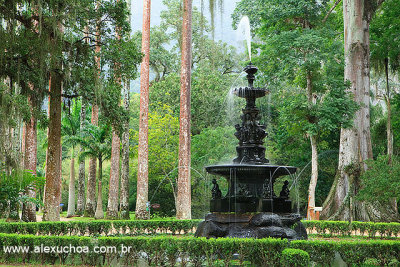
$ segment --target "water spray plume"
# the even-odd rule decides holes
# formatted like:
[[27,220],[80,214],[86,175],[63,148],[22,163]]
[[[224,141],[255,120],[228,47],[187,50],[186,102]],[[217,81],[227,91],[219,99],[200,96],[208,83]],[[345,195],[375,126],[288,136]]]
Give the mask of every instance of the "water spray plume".
[[238,40],[244,38],[241,36],[245,36],[247,44],[249,59],[251,62],[251,41],[250,26],[250,22],[248,17],[247,16],[243,16],[239,23],[238,28],[237,35],[238,33]]

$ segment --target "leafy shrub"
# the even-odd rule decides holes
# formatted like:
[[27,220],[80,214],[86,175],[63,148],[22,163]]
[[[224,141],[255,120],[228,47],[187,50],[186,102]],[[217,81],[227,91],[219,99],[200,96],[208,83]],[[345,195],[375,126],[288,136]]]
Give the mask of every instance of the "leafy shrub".
[[355,221],[351,222],[341,221],[303,221],[303,225],[310,231],[315,231],[318,235],[337,236],[350,236],[354,234],[354,233],[359,234],[358,233],[362,236],[366,234],[370,237],[376,237],[377,233],[381,238],[388,237],[395,237],[399,236],[400,232],[400,223],[390,222],[392,223],[370,222],[363,222]]
[[309,255],[306,251],[299,249],[287,248],[282,251],[282,254],[280,262],[283,267],[299,267],[308,266],[310,260],[310,256]]
[[[0,253],[0,262],[5,263],[62,264],[75,265],[107,265],[114,266],[116,260],[120,265],[137,266],[139,259],[145,260],[150,265],[163,266],[176,264],[179,257],[182,261],[180,265],[203,266],[215,266],[216,260],[228,267],[233,259],[233,254],[238,253],[240,265],[249,261],[252,266],[277,266],[281,264],[285,266],[305,266],[309,260],[323,266],[330,265],[337,251],[349,266],[354,265],[359,266],[367,262],[377,262],[381,267],[400,261],[400,242],[389,240],[375,240],[354,242],[350,241],[321,241],[305,240],[288,242],[287,240],[275,239],[244,239],[226,238],[212,239],[190,237],[158,236],[112,237],[102,236],[98,237],[78,236],[44,236],[1,233],[0,236],[0,247],[11,246],[29,246],[32,251],[35,246],[79,246],[88,248],[89,253],[80,253],[73,251],[66,253],[8,253],[1,248]],[[116,247],[117,251],[106,251],[94,253],[93,248],[97,246]],[[129,251],[121,252],[122,247],[130,247]],[[301,253],[293,253],[301,249]]]
[[169,220],[112,220],[100,220],[85,222],[80,221],[58,222],[40,222],[26,223],[22,222],[14,223],[8,223],[4,222],[0,223],[0,233],[40,234],[41,235],[80,235],[89,234],[90,236],[107,235],[111,234],[112,231],[115,230],[126,235],[135,236],[149,234],[182,234],[193,233],[195,229],[200,222],[200,220],[178,220],[173,219]]

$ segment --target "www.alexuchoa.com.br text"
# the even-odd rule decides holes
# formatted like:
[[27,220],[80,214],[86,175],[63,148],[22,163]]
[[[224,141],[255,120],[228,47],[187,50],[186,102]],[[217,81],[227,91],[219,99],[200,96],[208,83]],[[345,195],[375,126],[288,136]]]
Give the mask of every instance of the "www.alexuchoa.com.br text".
[[95,246],[91,247],[85,246],[74,246],[70,244],[69,246],[47,246],[42,244],[39,246],[32,246],[34,247],[26,246],[3,246],[3,252],[11,254],[28,253],[43,254],[56,253],[60,254],[67,253],[65,254],[74,253],[94,253],[98,254],[111,253],[130,253],[133,247],[123,245],[123,243],[120,247],[110,246]]

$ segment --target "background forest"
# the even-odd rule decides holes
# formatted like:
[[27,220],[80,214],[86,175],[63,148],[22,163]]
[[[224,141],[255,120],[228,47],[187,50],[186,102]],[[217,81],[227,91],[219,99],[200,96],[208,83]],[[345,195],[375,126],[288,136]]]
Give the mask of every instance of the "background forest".
[[[129,211],[135,211],[136,201],[140,94],[130,83],[139,76],[142,32],[130,32],[129,5],[124,1],[44,1],[0,0],[0,162],[1,166],[0,189],[0,209],[3,217],[14,219],[19,217],[18,208],[9,204],[23,202],[26,207],[33,204],[42,210],[47,150],[52,143],[49,94],[58,87],[62,109],[57,111],[61,122],[61,203],[68,216],[80,215],[93,216],[98,209],[110,211],[113,201],[110,192],[113,173],[111,158],[114,138],[120,138],[121,159],[118,163],[117,198],[122,197],[124,179],[128,181]],[[344,52],[343,11],[339,1],[281,1],[241,0],[232,15],[234,29],[243,15],[248,15],[252,26],[252,63],[259,68],[254,84],[270,89],[270,95],[257,103],[261,110],[261,123],[267,125],[266,154],[271,163],[296,166],[298,170],[292,191],[293,199],[299,198],[299,211],[306,216],[310,184],[316,184],[314,206],[322,206],[330,191],[338,169],[340,129],[350,127],[360,106],[352,100],[349,83],[344,81]],[[212,178],[203,168],[210,164],[230,162],[235,156],[236,141],[234,134],[244,102],[230,95],[231,88],[246,85],[243,68],[249,61],[246,51],[213,38],[214,17],[208,22],[203,9],[192,9],[191,158],[192,218],[202,218],[208,213]],[[178,169],[180,70],[182,8],[180,0],[165,1],[159,24],[150,28],[150,70],[151,74],[149,102],[149,204],[161,204],[151,208],[152,216],[175,217]],[[370,22],[371,97],[370,114],[373,159],[367,162],[369,168],[360,178],[361,189],[356,196],[361,200],[392,201],[400,197],[400,82],[398,77],[400,64],[400,0],[385,0]],[[27,144],[29,129],[38,129],[34,145],[37,149],[35,167],[29,166],[24,148]],[[97,172],[103,183],[90,182],[92,172],[90,158],[98,158]],[[92,187],[92,201],[98,189],[97,206],[87,207],[88,187]],[[36,183],[36,198],[29,195],[29,184]],[[226,182],[219,178],[222,193],[226,193]],[[31,23],[28,16],[39,17],[40,24]],[[69,209],[70,203],[77,203],[76,210]],[[22,171],[34,169],[34,175]],[[129,165],[128,172],[122,170]]]

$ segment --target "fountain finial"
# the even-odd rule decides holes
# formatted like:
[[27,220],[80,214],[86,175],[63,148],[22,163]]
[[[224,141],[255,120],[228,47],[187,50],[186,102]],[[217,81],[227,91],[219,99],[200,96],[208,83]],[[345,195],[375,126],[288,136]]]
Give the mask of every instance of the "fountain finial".
[[255,74],[258,70],[259,69],[250,62],[244,69],[244,70],[247,74],[248,83],[250,88],[253,88],[253,83],[255,79]]

